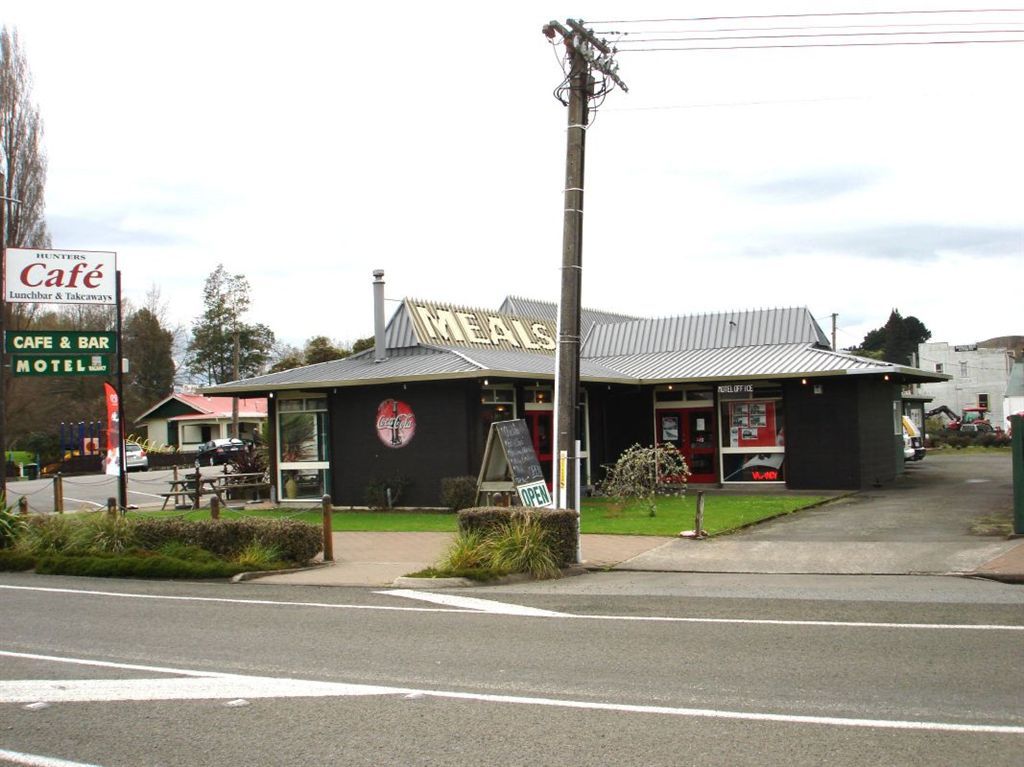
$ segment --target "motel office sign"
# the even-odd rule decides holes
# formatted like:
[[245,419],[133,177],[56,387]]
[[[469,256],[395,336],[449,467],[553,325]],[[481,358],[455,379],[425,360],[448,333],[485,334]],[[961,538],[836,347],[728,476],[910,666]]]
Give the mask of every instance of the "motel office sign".
[[5,351],[11,355],[11,369],[14,376],[48,376],[107,375],[111,373],[110,356],[115,350],[115,334],[110,332],[70,331],[8,331],[5,335]]

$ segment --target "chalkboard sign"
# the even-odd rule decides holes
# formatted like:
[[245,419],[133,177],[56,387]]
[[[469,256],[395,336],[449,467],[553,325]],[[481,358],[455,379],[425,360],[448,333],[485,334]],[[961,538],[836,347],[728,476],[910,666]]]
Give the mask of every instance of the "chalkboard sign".
[[521,420],[515,420],[498,422],[493,425],[503,448],[510,467],[513,481],[517,486],[545,479],[535,453],[531,437],[525,421]]
[[477,487],[477,502],[491,494],[518,496],[523,505],[532,506],[548,505],[551,499],[541,468],[536,456],[530,434],[524,420],[515,420],[491,423]]

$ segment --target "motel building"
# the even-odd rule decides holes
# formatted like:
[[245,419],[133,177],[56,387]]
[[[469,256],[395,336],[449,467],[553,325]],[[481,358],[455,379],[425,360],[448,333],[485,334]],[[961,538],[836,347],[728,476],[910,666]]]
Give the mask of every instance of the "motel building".
[[[807,309],[767,309],[654,319],[583,310],[581,317],[580,405],[581,487],[593,487],[623,450],[635,444],[672,443],[679,448],[692,472],[690,483],[720,486],[768,484],[796,489],[856,489],[890,481],[903,471],[901,390],[910,384],[945,380],[948,376],[835,351]],[[375,284],[376,347],[347,358],[209,387],[206,394],[268,398],[272,482],[280,500],[307,503],[329,493],[336,506],[364,506],[370,482],[404,486],[396,506],[440,506],[442,478],[479,474],[491,422],[524,418],[538,458],[550,482],[552,459],[557,305],[509,296],[496,312],[406,299],[384,326],[382,272]]]

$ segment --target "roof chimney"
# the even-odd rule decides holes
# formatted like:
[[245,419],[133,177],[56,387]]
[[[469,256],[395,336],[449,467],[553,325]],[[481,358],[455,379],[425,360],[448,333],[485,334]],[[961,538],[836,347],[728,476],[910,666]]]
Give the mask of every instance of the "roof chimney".
[[381,362],[386,359],[384,305],[384,270],[378,269],[373,271],[374,281],[373,285],[374,303],[375,352],[375,362]]

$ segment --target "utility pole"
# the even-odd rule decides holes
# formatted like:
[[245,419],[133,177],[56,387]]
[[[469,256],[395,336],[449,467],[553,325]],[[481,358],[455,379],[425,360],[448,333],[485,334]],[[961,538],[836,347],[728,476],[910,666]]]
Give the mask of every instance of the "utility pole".
[[[568,92],[567,101],[558,96],[568,108],[568,115],[560,301],[558,319],[558,344],[556,350],[556,418],[553,477],[553,487],[557,507],[560,498],[561,488],[565,487],[565,506],[579,511],[579,489],[577,485],[577,464],[580,459],[576,446],[579,433],[579,373],[582,258],[582,236],[586,131],[590,115],[589,100],[603,94],[616,85],[626,91],[626,86],[617,76],[617,66],[612,58],[614,51],[576,20],[568,19],[565,26],[553,20],[542,29],[549,40],[560,38],[566,50],[568,70],[564,84],[556,93]],[[593,73],[596,69],[601,75],[600,94]],[[567,459],[563,465],[559,457],[564,453]]]
[[831,336],[832,350],[837,352],[837,321],[838,313],[832,313],[831,316],[832,323],[831,330]]
[[[236,383],[240,377],[240,351],[239,330],[236,320],[233,336],[233,376]],[[232,424],[230,437],[236,438],[240,438],[239,429],[239,398],[236,396],[232,396]]]
[[5,337],[6,305],[6,213],[8,202],[8,198],[6,194],[6,175],[0,172],[0,344],[4,344],[0,349],[0,465],[0,500],[6,502],[6,476],[7,472],[6,447],[6,373],[4,366],[6,359],[6,341]]

